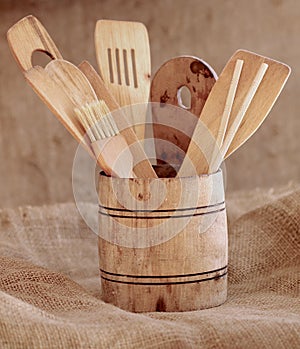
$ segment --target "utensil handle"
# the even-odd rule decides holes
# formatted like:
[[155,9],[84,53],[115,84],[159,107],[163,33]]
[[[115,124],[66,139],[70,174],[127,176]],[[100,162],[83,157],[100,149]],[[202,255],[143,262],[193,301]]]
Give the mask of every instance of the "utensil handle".
[[216,138],[216,144],[215,144],[211,162],[212,166],[211,171],[213,172],[217,170],[214,165],[216,162],[219,163],[219,157],[221,156],[220,152],[225,136],[231,112],[233,106],[236,93],[238,85],[244,62],[243,60],[237,59],[232,77],[229,88],[227,96],[223,113],[220,122],[220,124]]
[[15,59],[19,65],[22,71],[27,71],[33,67],[32,60],[32,56],[34,52],[39,51],[44,53],[52,59],[62,59],[61,55],[55,44],[46,30],[43,26],[38,20],[38,19],[31,15],[25,17],[19,21],[8,30],[7,34],[7,38],[10,48]]
[[221,148],[221,157],[216,163],[214,169],[218,169],[225,155],[228,150],[233,139],[235,135],[238,130],[241,123],[259,87],[268,68],[268,64],[262,63],[250,87],[241,107],[230,128],[227,130],[225,138]]

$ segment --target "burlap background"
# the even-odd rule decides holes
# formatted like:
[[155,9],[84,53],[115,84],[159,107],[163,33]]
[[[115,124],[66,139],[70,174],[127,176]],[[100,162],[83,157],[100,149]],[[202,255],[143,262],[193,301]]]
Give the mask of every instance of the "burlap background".
[[134,314],[123,311],[100,300],[96,235],[87,229],[73,204],[66,204],[38,207],[25,207],[17,209],[5,209],[0,212],[0,230],[1,234],[0,251],[1,258],[0,281],[0,348],[197,348],[288,348],[295,349],[300,347],[299,265],[300,229],[300,185],[291,185],[280,190],[259,191],[238,193],[227,198],[229,221],[229,290],[228,301],[220,307],[195,312]]

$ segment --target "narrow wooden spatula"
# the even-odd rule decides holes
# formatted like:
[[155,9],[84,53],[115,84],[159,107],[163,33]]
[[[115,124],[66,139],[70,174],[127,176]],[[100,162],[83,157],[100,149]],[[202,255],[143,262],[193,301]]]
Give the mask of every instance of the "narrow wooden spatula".
[[[189,176],[195,174],[209,173],[217,170],[223,159],[229,155],[248,139],[256,130],[266,117],[279,95],[290,73],[290,69],[287,65],[265,57],[243,50],[239,50],[232,56],[219,77],[211,92],[203,109],[193,135],[187,154],[177,176]],[[223,112],[228,98],[228,94],[237,64],[237,61],[243,61],[242,69],[238,80],[234,98],[232,101],[232,106],[224,140],[223,144],[217,144],[217,139],[223,139],[218,134],[222,119]],[[232,132],[237,132],[228,150],[228,140],[226,141],[229,132],[232,138]],[[223,145],[224,141],[227,143],[224,149]],[[239,128],[234,130],[234,126]]]
[[[110,89],[113,96],[121,107],[148,102],[149,97],[151,68],[150,59],[150,50],[147,29],[142,23],[121,21],[103,20],[99,20],[96,25],[95,32],[95,45],[97,60],[101,76],[106,86]],[[139,139],[143,140],[145,136],[146,104],[144,113],[135,113],[133,109],[130,121]]]
[[118,104],[106,86],[105,86],[103,81],[89,62],[83,61],[79,66],[79,68],[85,75],[91,84],[98,98],[104,100],[115,119],[118,128],[121,134],[126,140],[127,144],[129,145],[135,161],[134,166],[134,170],[137,177],[143,177],[156,178],[157,176],[150,163],[135,133],[131,127],[127,119],[127,115],[128,114],[124,115]]

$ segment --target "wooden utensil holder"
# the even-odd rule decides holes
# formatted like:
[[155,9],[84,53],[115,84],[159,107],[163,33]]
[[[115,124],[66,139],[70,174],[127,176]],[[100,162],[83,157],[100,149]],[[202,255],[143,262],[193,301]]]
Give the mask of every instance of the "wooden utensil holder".
[[99,186],[99,253],[102,299],[125,310],[133,312],[178,311],[188,311],[213,307],[225,302],[227,294],[227,261],[228,257],[227,236],[227,226],[222,171],[208,175],[180,178],[137,178],[125,179],[108,177],[100,173]]

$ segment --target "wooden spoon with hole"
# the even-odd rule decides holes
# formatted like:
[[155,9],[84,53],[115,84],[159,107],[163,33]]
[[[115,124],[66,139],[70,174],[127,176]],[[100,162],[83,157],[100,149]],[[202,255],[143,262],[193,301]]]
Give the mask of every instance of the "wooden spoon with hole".
[[[153,133],[155,140],[156,156],[158,163],[168,163],[174,165],[181,164],[184,156],[187,151],[193,132],[207,98],[217,78],[215,71],[204,61],[196,57],[190,56],[181,56],[169,60],[162,65],[156,73],[152,80],[150,92],[151,102],[159,103],[152,106],[153,129]],[[184,87],[189,91],[190,99],[190,106],[185,107],[181,96]],[[170,104],[181,108],[177,114],[175,108],[166,113],[165,104]],[[188,110],[191,114],[182,112]]]

